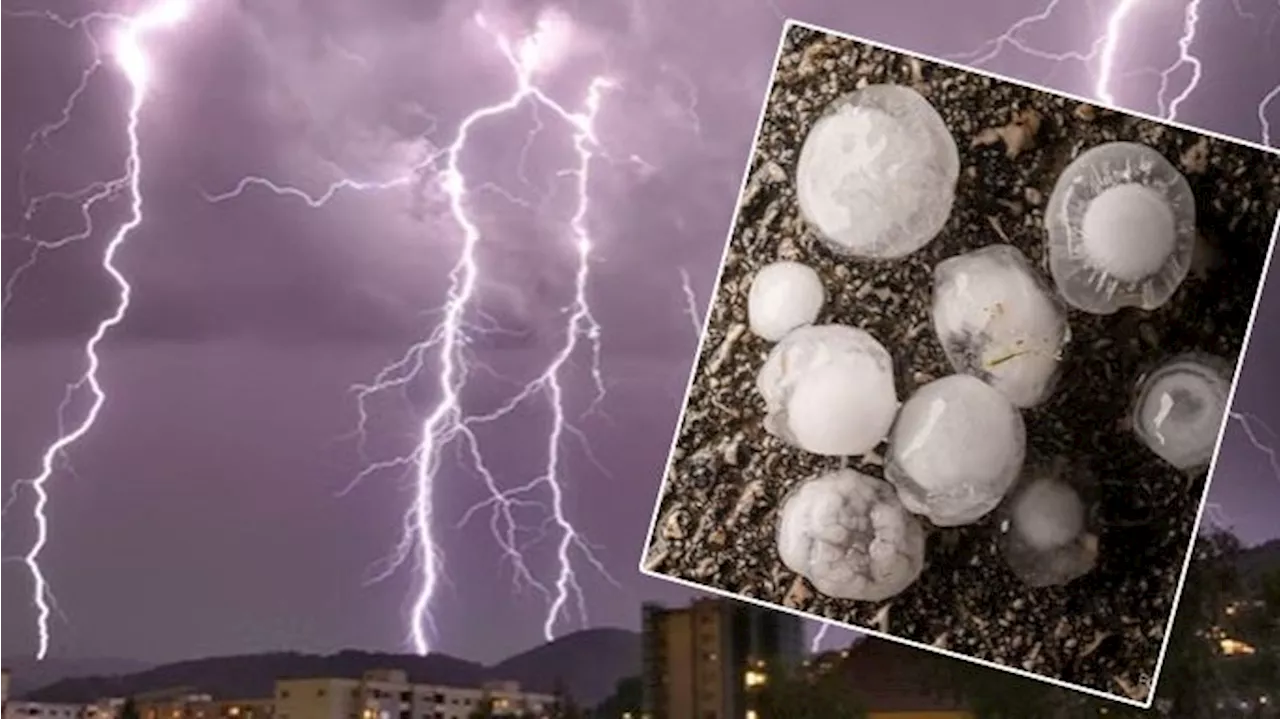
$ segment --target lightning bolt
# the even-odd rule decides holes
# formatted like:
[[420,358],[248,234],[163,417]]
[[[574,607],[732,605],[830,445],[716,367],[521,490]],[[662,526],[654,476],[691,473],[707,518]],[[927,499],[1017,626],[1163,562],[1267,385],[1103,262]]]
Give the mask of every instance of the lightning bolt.
[[812,654],[818,654],[821,650],[821,645],[832,625],[824,622],[820,622],[811,642],[810,650]]
[[[589,226],[591,167],[602,155],[594,126],[605,94],[615,84],[606,77],[595,77],[589,85],[583,111],[573,112],[545,93],[537,83],[539,46],[536,33],[515,46],[488,25],[481,14],[475,20],[492,38],[514,74],[515,88],[509,95],[462,118],[451,144],[432,152],[407,175],[376,183],[343,178],[316,195],[260,177],[247,177],[227,192],[207,196],[213,202],[229,200],[256,186],[319,208],[342,190],[373,191],[412,185],[420,172],[435,172],[448,204],[450,219],[461,235],[461,252],[449,275],[450,283],[438,323],[429,334],[366,384],[357,386],[360,436],[368,419],[366,403],[377,394],[404,387],[422,375],[432,358],[439,371],[434,381],[440,396],[421,424],[418,442],[410,454],[369,464],[355,482],[392,467],[409,468],[414,495],[406,516],[403,537],[372,579],[378,582],[412,559],[416,562],[417,584],[410,611],[408,638],[417,653],[430,653],[434,628],[432,605],[444,574],[444,551],[438,542],[435,497],[445,448],[456,445],[464,449],[472,469],[483,481],[488,497],[465,512],[458,524],[465,524],[482,511],[490,511],[490,530],[504,560],[513,565],[515,584],[532,586],[548,600],[543,630],[546,640],[555,639],[557,626],[570,615],[570,602],[585,624],[588,620],[586,598],[575,568],[583,561],[618,587],[565,509],[564,446],[570,438],[579,440],[597,469],[605,470],[589,451],[584,434],[568,420],[563,375],[572,359],[586,349],[595,393],[590,412],[604,400],[606,389],[600,361],[602,331],[587,299],[593,244]],[[577,260],[573,299],[565,310],[564,340],[542,371],[497,409],[485,414],[468,413],[460,398],[472,372],[480,366],[466,348],[475,335],[485,330],[469,320],[483,270],[476,255],[484,236],[467,208],[476,189],[459,167],[478,125],[526,106],[545,111],[564,122],[573,131],[573,165],[560,174],[575,179],[575,206],[568,225]],[[546,461],[538,477],[506,490],[487,464],[475,430],[510,415],[517,407],[541,398],[553,414],[545,439]],[[541,537],[555,532],[557,570],[552,581],[539,581],[528,565],[520,535],[532,529]],[[521,527],[514,514],[523,507],[546,512],[541,528]],[[531,142],[544,125],[539,115],[520,156],[519,175]],[[519,203],[519,199],[500,188],[485,186]]]
[[[86,366],[82,375],[69,386],[59,411],[60,419],[72,395],[87,389],[91,399],[88,408],[79,421],[67,426],[60,424],[60,435],[42,453],[40,474],[17,484],[30,489],[35,497],[32,510],[37,535],[22,560],[33,580],[32,602],[35,607],[38,639],[36,658],[46,658],[50,642],[49,620],[55,606],[40,559],[50,534],[48,485],[54,475],[59,458],[92,429],[107,398],[99,377],[101,363],[100,346],[112,329],[123,321],[130,307],[132,287],[116,264],[116,257],[132,232],[144,221],[139,123],[152,76],[151,63],[143,42],[147,34],[179,24],[191,10],[188,3],[181,0],[164,0],[132,16],[96,12],[70,21],[49,13],[15,14],[43,18],[69,28],[84,28],[94,20],[109,20],[119,25],[112,50],[117,68],[128,82],[129,96],[126,112],[127,157],[124,176],[76,192],[47,194],[28,204],[27,219],[38,205],[57,199],[77,201],[85,229],[55,242],[36,243],[32,258],[42,248],[51,250],[92,234],[92,208],[118,191],[126,193],[129,199],[129,215],[109,239],[100,264],[117,288],[116,303],[107,317],[101,320],[83,348]],[[58,120],[37,130],[26,150],[54,134],[69,122],[77,102],[103,59],[99,52],[92,66],[82,74],[81,81],[67,99]],[[6,304],[16,277],[35,260],[27,260],[5,285]],[[94,50],[101,51],[96,41],[92,42]]]
[[[1039,24],[1051,21],[1064,4],[1064,0],[1051,0],[1040,11],[1017,19],[1000,35],[985,42],[973,51],[948,56],[949,59],[980,67],[989,63],[1010,47],[1025,55],[1055,62],[1079,62],[1090,68],[1093,76],[1091,93],[1098,101],[1111,106],[1119,106],[1115,84],[1121,78],[1117,71],[1118,57],[1127,37],[1129,20],[1139,6],[1153,4],[1148,0],[1115,0],[1106,15],[1102,30],[1085,51],[1075,50],[1052,52],[1031,45],[1023,37],[1024,33]],[[1174,121],[1182,105],[1199,87],[1203,73],[1203,61],[1193,52],[1202,10],[1202,0],[1186,0],[1183,6],[1183,19],[1181,33],[1176,42],[1177,58],[1163,70],[1140,70],[1131,74],[1153,74],[1157,76],[1156,103],[1159,116]],[[1272,145],[1270,107],[1280,95],[1280,84],[1258,101],[1257,114],[1262,144]],[[1185,68],[1190,68],[1190,75],[1180,91],[1171,96],[1175,75]],[[1233,9],[1242,20],[1256,20],[1256,16],[1244,9],[1238,0],[1233,0]]]
[[700,339],[703,322],[698,306],[699,306],[697,295],[692,286],[691,276],[685,268],[680,268],[679,272],[685,304],[684,313],[688,318],[693,331],[695,342]]

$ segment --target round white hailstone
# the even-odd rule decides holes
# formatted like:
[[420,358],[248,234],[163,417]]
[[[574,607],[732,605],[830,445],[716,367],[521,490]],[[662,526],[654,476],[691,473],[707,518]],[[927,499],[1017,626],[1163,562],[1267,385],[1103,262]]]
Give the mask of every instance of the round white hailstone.
[[1110,314],[1130,305],[1151,311],[1168,301],[1189,272],[1196,238],[1195,200],[1189,185],[1179,171],[1155,149],[1135,143],[1111,142],[1089,149],[1067,166],[1053,189],[1046,210],[1050,269],[1060,294],[1073,307],[1095,314]]
[[1168,463],[1182,470],[1193,471],[1204,468],[1210,461],[1215,450],[1227,406],[1230,387],[1230,368],[1223,359],[1197,353],[1175,357],[1151,373],[1141,384],[1135,405],[1133,426],[1140,439],[1154,452]]
[[1065,461],[1059,461],[1058,468],[1050,472],[1040,469],[1026,473],[1026,477],[1002,508],[1001,537],[1000,546],[1007,565],[1026,584],[1035,588],[1066,584],[1092,570],[1096,563],[1099,546],[1098,536],[1090,530],[1088,513],[1085,504],[1075,486],[1063,479],[1070,468]]
[[939,233],[951,213],[959,170],[959,156],[956,143],[938,112],[916,91],[899,85],[869,85],[838,100],[812,126],[802,146],[795,173],[796,195],[800,211],[827,245],[840,254],[881,259],[902,257],[923,247]]
[[925,533],[921,523],[902,507],[890,484],[848,468],[802,482],[787,495],[779,510],[777,538],[780,558],[786,567],[807,579],[818,592],[830,597],[866,601],[882,601],[902,592],[919,577],[924,565]]
[[779,261],[768,265],[758,271],[752,281],[748,295],[748,318],[751,332],[768,341],[775,342],[796,328],[812,324],[817,318],[826,300],[825,290],[817,272],[808,266],[797,262]]
[[766,404],[765,430],[804,451],[827,456],[851,456],[864,454],[875,448],[889,432],[899,405],[890,355],[878,341],[863,330],[841,325],[818,325],[800,328],[786,335],[773,349],[757,376],[757,388]]
[[1024,409],[1041,403],[1051,394],[1059,374],[1061,354],[1070,336],[1066,312],[1020,250],[1000,243],[942,261],[934,270],[933,327],[955,372],[974,375],[1001,391],[1015,405]]
[[1084,506],[1078,494],[1066,484],[1046,479],[1042,479],[1031,483],[1014,499],[1012,513],[1012,530],[1035,549],[1045,551],[1061,547],[1076,539],[1084,528],[1085,520]]
[[1003,394],[976,378],[968,375],[952,375],[924,385],[904,404],[891,434],[886,478],[896,486],[905,508],[927,517],[937,526],[955,526],[973,523],[995,508],[1018,477],[1025,457],[1026,436],[1022,416]]

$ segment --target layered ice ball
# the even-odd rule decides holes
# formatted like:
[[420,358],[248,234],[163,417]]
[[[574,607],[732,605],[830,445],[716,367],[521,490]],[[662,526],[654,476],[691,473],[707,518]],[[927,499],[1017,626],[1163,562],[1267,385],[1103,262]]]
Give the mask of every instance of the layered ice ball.
[[1025,457],[1026,435],[1023,419],[1015,406],[997,390],[973,376],[960,374],[939,379],[921,387],[903,406],[892,431],[885,477],[897,487],[902,502],[909,511],[926,516],[936,526],[956,526],[973,523],[996,508],[1019,475]]
[[944,260],[934,270],[933,327],[955,372],[974,375],[992,385],[1018,407],[1027,408],[1039,404],[1051,394],[1059,372],[1061,354],[1070,336],[1066,312],[1022,252],[1010,245],[997,244]]
[[1204,469],[1212,459],[1227,409],[1230,390],[1230,368],[1225,360],[1200,353],[1189,353],[1172,358],[1147,376],[1140,384],[1133,412],[1133,428],[1137,435],[1153,452],[1178,469],[1189,471]]
[[1148,146],[1127,142],[1111,142],[1089,149],[1068,165],[1053,188],[1046,210],[1050,269],[1061,296],[1074,307],[1095,314],[1110,314],[1130,305],[1151,311],[1167,302],[1188,273],[1194,251],[1196,227],[1194,196],[1185,178],[1164,156]]
[[1002,548],[1008,566],[1026,584],[1037,587],[1065,584],[1090,571],[1097,559],[1097,536],[1088,531],[1086,506],[1076,489],[1063,479],[1046,473],[1033,474],[1010,498],[1005,514]]
[[757,378],[757,388],[766,404],[765,430],[802,450],[820,455],[841,456],[862,455],[876,447],[888,433],[899,405],[890,354],[876,339],[862,329],[831,324],[802,327],[786,335],[771,351]]
[[925,533],[919,521],[903,508],[890,484],[848,468],[802,482],[787,495],[780,508],[777,536],[779,555],[786,567],[808,579],[817,591],[830,597],[868,601],[881,601],[902,592],[919,577],[924,565]]
[[802,146],[795,173],[796,197],[801,213],[830,248],[843,255],[882,259],[902,257],[924,246],[939,233],[951,213],[960,166],[957,145],[938,112],[916,91],[899,85],[870,85],[837,100],[810,130]]

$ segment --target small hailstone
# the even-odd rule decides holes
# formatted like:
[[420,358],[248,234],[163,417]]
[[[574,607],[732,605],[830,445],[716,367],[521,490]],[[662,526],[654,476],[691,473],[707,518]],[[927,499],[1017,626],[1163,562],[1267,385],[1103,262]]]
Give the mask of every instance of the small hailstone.
[[1188,273],[1195,245],[1195,202],[1190,186],[1176,168],[1155,149],[1135,143],[1113,141],[1085,151],[1065,169],[1054,187],[1046,211],[1050,270],[1060,293],[1073,307],[1095,314],[1110,314],[1130,305],[1151,311],[1167,302]]
[[1096,562],[1098,537],[1089,531],[1086,507],[1077,490],[1065,481],[1050,474],[1038,472],[1028,475],[1028,480],[1014,491],[1002,512],[1004,532],[1001,547],[1006,561],[1012,571],[1030,586],[1039,587],[1064,584],[1090,571]]
[[925,533],[919,521],[902,507],[891,484],[850,469],[844,469],[801,482],[783,501],[779,513],[777,536],[779,555],[785,566],[808,580],[818,592],[834,598],[881,602],[902,592],[919,577],[924,565]]
[[771,351],[757,377],[757,388],[766,404],[765,430],[799,448],[815,454],[830,456],[862,455],[877,446],[888,433],[898,408],[898,402],[891,357],[882,345],[865,331],[852,327],[831,324],[802,327],[786,335]]
[[995,508],[1018,477],[1025,456],[1026,436],[1022,416],[1003,394],[977,378],[964,374],[945,377],[922,386],[903,406],[891,434],[886,476],[897,488],[906,509],[927,517],[937,526],[955,526],[973,523]]
[[947,357],[955,371],[976,376],[996,388],[1019,408],[1033,407],[1048,398],[1058,377],[1061,354],[1070,334],[1065,311],[1019,249],[1001,243],[944,260],[934,270],[933,324]]
[[1151,373],[1141,382],[1134,408],[1132,424],[1137,435],[1149,448],[1168,463],[1182,470],[1193,471],[1204,468],[1211,460],[1217,444],[1228,402],[1231,370],[1225,361],[1216,357],[1194,353],[1175,357]]
[[902,257],[923,247],[939,233],[951,213],[959,170],[959,156],[956,144],[940,115],[922,95],[907,87],[895,85],[870,85],[841,98],[812,126],[801,149],[795,174],[797,200],[802,214],[831,249],[845,255],[884,259]]
[[816,271],[804,264],[790,261],[779,261],[768,265],[758,271],[752,281],[748,295],[748,318],[751,332],[768,341],[775,342],[796,328],[812,324],[817,318],[826,299],[824,286]]

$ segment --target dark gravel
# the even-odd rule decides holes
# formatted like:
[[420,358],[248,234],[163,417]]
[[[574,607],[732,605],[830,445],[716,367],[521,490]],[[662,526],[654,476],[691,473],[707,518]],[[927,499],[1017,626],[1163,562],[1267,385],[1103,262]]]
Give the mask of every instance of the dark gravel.
[[[790,30],[773,86],[703,348],[645,562],[650,571],[781,605],[1114,694],[1146,699],[1206,481],[1187,477],[1165,466],[1128,432],[1124,421],[1138,378],[1166,358],[1194,348],[1235,360],[1241,348],[1280,200],[1280,157],[853,42],[799,27]],[[932,267],[946,257],[997,242],[1009,242],[1043,265],[1043,207],[1059,171],[1084,148],[1122,138],[1154,146],[1184,171],[1196,193],[1203,248],[1193,272],[1172,301],[1155,312],[1126,311],[1107,317],[1071,313],[1072,337],[1063,380],[1049,403],[1026,413],[1030,463],[1065,456],[1099,479],[1094,515],[1102,526],[1098,567],[1066,587],[1029,590],[1008,571],[997,549],[994,515],[971,527],[931,531],[925,573],[908,591],[882,604],[826,599],[781,565],[775,546],[775,510],[794,483],[842,464],[789,448],[762,431],[763,405],[753,384],[770,345],[746,332],[746,291],[754,271],[773,260],[797,258],[822,274],[831,300],[819,321],[861,326],[882,341],[895,357],[900,396],[950,371],[929,320]],[[950,126],[961,152],[962,167],[955,210],[943,233],[929,246],[894,264],[864,264],[834,257],[808,235],[795,207],[790,174],[807,130],[830,101],[867,83],[911,84],[929,98]],[[1013,154],[1003,142],[973,145],[987,128],[1003,127],[1029,108],[1041,119],[1033,145]],[[882,477],[883,446],[877,455],[848,461],[869,474]]]

